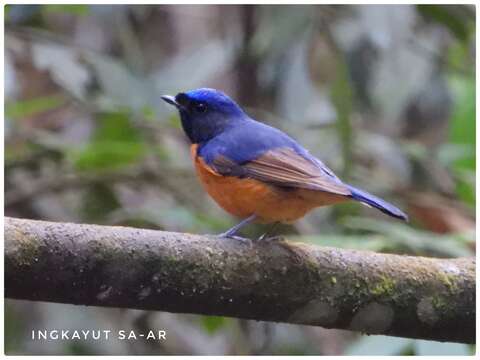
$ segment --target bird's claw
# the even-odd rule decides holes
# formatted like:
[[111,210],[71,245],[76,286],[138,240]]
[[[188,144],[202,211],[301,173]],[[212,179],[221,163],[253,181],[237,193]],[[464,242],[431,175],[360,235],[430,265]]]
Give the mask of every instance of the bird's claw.
[[256,239],[256,242],[261,242],[268,243],[281,241],[284,239],[283,236],[278,235],[272,236],[267,236],[267,234],[263,234],[263,235]]
[[218,235],[216,235],[216,237],[221,238],[225,238],[237,240],[246,243],[251,244],[251,239],[250,239],[236,235],[228,234],[230,233],[226,232]]
[[276,242],[284,240],[283,236],[278,235],[272,236],[268,236],[268,232],[262,235],[256,239],[251,239],[232,234],[228,233],[230,232],[227,232],[216,235],[216,237],[225,239],[225,238],[237,240],[247,244],[251,245],[254,243],[267,243]]

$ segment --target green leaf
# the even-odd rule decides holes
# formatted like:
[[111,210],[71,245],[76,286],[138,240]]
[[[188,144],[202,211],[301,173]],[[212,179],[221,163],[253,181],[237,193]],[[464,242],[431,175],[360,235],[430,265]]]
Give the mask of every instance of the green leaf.
[[344,164],[343,169],[343,176],[347,179],[350,173],[352,162],[352,153],[353,135],[352,126],[350,118],[352,106],[352,100],[353,96],[349,77],[348,76],[348,68],[342,54],[338,53],[337,74],[336,78],[331,90],[331,99],[337,114],[336,125],[342,148],[342,155]]
[[463,41],[467,41],[470,35],[469,23],[467,18],[458,12],[454,10],[457,5],[417,5],[418,10],[423,17],[427,19],[432,20],[445,26],[460,40]]
[[142,107],[141,112],[146,121],[152,121],[156,120],[156,116],[157,116],[154,108],[150,106],[146,105]]
[[201,322],[203,327],[209,334],[213,334],[222,328],[226,324],[226,320],[224,317],[216,316],[202,316]]
[[101,141],[103,142],[93,143],[80,153],[75,156],[75,165],[78,170],[111,169],[117,168],[134,163],[139,159],[144,152],[144,148],[141,143],[127,142]]
[[8,118],[15,119],[20,119],[37,114],[50,110],[57,108],[64,104],[66,101],[65,97],[61,95],[52,95],[50,96],[44,96],[26,100],[22,100],[6,102],[5,109],[5,114]]
[[455,167],[460,168],[475,169],[475,157],[476,127],[475,116],[476,108],[475,99],[476,95],[475,88],[475,79],[458,76],[452,76],[449,80],[450,87],[456,100],[454,110],[452,116],[450,128],[450,142],[457,144],[467,144],[472,145],[470,153],[455,162]]
[[475,79],[461,76],[452,76],[449,80],[449,84],[456,101],[450,124],[450,142],[469,150],[465,151],[462,156],[458,156],[456,160],[451,165],[456,176],[457,181],[456,186],[456,191],[459,198],[471,206],[475,206],[475,181],[469,181],[468,173],[474,173],[476,168],[476,154],[475,150],[476,140],[476,123],[475,119],[476,107],[476,102]]
[[88,15],[89,11],[89,6],[87,5],[75,4],[77,5],[59,4],[50,4],[48,5],[43,5],[43,11],[46,13],[66,13],[74,15],[79,15],[81,16]]
[[130,115],[127,110],[123,112],[108,112],[100,114],[99,117],[100,125],[94,137],[95,142],[96,141],[112,140],[128,142],[137,142],[141,139],[137,129],[132,126],[130,122]]
[[448,51],[448,64],[451,66],[452,70],[459,69],[463,69],[467,72],[463,75],[469,76],[471,74],[472,78],[475,76],[474,71],[475,71],[474,64],[474,58],[471,54],[471,44],[458,41],[450,45]]
[[95,134],[90,144],[82,150],[72,152],[73,162],[78,170],[100,170],[117,168],[134,163],[140,159],[145,153],[146,147],[137,129],[131,125],[128,114],[124,113],[104,113],[99,116],[100,125]]
[[475,171],[465,170],[460,169],[454,171],[456,180],[456,191],[459,198],[474,209],[476,200],[475,187],[476,186],[475,181]]

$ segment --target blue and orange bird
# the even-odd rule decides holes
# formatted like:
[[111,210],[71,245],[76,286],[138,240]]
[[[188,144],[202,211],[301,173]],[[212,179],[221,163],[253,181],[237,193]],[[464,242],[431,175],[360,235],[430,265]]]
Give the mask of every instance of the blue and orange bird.
[[182,127],[191,142],[191,153],[199,179],[208,193],[222,208],[242,221],[220,236],[232,238],[240,238],[237,234],[240,228],[251,222],[268,223],[290,223],[302,217],[311,210],[318,207],[354,200],[375,208],[390,216],[407,221],[407,215],[394,206],[375,196],[344,183],[326,166],[297,142],[282,131],[252,119],[231,99],[222,92],[207,87],[173,95],[162,96],[163,100],[177,108],[180,114]]

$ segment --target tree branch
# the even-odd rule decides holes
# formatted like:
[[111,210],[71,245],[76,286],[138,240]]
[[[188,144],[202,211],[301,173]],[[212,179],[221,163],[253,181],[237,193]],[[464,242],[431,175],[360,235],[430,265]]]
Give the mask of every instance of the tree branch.
[[250,243],[204,236],[120,227],[85,225],[5,218],[5,294],[10,298],[80,304],[228,316],[241,318],[303,324],[414,338],[471,343],[475,342],[475,258],[441,259],[395,255],[321,247],[299,243]]

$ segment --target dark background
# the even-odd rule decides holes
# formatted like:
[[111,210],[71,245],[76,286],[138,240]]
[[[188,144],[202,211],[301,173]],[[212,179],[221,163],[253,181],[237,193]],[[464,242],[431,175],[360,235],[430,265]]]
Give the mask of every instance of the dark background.
[[[208,86],[224,91],[246,108],[250,115],[282,129],[295,137],[346,181],[395,203],[410,215],[410,224],[393,221],[379,212],[352,203],[317,210],[292,226],[280,229],[291,238],[324,245],[439,257],[473,256],[475,251],[475,12],[474,6],[239,6],[155,6],[19,5],[6,7],[5,64],[5,214],[9,216],[70,222],[123,225],[196,233],[219,233],[236,222],[206,197],[194,175],[186,139],[180,127],[177,113],[160,99],[160,95]],[[472,354],[472,346],[372,336],[314,327],[268,323],[226,318],[28,302],[7,300],[5,315],[5,346],[8,354],[439,354]],[[50,342],[30,341],[31,329],[167,329],[166,342]],[[249,227],[246,235],[260,235],[262,226]]]

